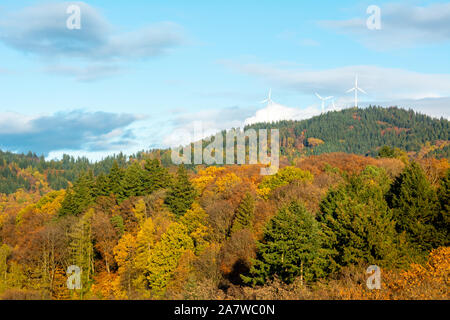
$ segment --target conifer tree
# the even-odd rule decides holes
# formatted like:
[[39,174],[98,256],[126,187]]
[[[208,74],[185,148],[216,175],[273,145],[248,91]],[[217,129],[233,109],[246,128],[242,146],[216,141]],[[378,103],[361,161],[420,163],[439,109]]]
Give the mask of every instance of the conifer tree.
[[406,167],[393,183],[389,192],[386,197],[390,207],[393,208],[393,212],[398,232],[405,232],[408,240],[414,247],[419,254],[429,252],[433,247],[440,246],[442,239],[436,227],[438,223],[438,201],[436,192],[427,179],[420,165],[413,161],[409,166]]
[[438,210],[439,210],[437,227],[442,237],[442,246],[450,246],[450,231],[449,233],[450,227],[450,169],[447,169],[446,175],[442,178],[440,186],[438,192],[438,199],[439,203]]
[[255,285],[264,284],[267,280],[272,279],[276,275],[286,283],[292,283],[298,276],[302,283],[311,281],[319,277],[324,275],[325,265],[325,252],[322,248],[323,239],[317,222],[312,214],[307,211],[305,207],[300,203],[295,201],[290,204],[280,209],[276,215],[269,222],[264,231],[263,239],[257,243],[258,252],[249,276],[241,276],[245,283]]
[[255,207],[254,200],[251,194],[247,192],[245,196],[239,206],[233,223],[232,229],[232,233],[233,233],[242,229],[251,228],[254,212]]
[[122,186],[123,190],[122,198],[126,198],[134,196],[140,196],[144,195],[143,174],[143,170],[138,162],[135,162],[127,168],[124,175],[123,180]]
[[68,215],[73,215],[77,216],[81,214],[92,204],[94,200],[95,184],[93,175],[91,170],[86,173],[82,173],[77,181],[74,185],[72,189],[68,191],[64,200],[61,207],[59,214],[61,216]]
[[162,167],[160,162],[157,158],[152,160],[148,159],[143,167],[145,171],[143,177],[143,187],[145,191],[145,194],[149,194],[157,190],[169,187],[170,181],[170,176],[166,168]]
[[108,176],[109,184],[109,190],[119,198],[122,198],[124,193],[122,182],[124,175],[123,169],[119,168],[118,162],[116,161],[115,160]]
[[366,263],[377,264],[381,266],[392,266],[404,262],[398,258],[402,255],[397,251],[397,234],[395,230],[395,222],[385,200],[385,194],[389,188],[389,179],[384,169],[368,166],[360,175],[351,177],[349,181],[329,191],[327,195],[320,204],[320,211],[318,219],[327,238],[326,245],[333,253],[330,257],[330,263],[331,271],[353,264]]
[[173,184],[166,197],[165,202],[176,216],[179,217],[183,216],[186,212],[191,206],[194,201],[196,194],[195,188],[194,187],[189,180],[186,169],[183,165],[180,165],[178,169],[177,176]]

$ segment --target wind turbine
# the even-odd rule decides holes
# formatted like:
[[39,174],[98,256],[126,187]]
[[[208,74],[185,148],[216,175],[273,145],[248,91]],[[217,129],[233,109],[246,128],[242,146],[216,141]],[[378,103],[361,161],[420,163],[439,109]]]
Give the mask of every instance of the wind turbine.
[[349,93],[353,91],[355,92],[355,107],[358,107],[358,90],[363,93],[366,94],[367,94],[364,90],[358,87],[358,77],[356,74],[355,81],[355,86],[351,89],[346,92]]
[[267,105],[271,105],[273,102],[271,98],[271,89],[269,89],[269,91],[268,98],[260,102],[261,103],[266,103],[267,101]]
[[327,97],[325,98],[321,97],[318,93],[315,93],[317,97],[321,100],[322,100],[322,112],[324,112],[325,106],[325,101],[330,99],[334,97],[332,96]]

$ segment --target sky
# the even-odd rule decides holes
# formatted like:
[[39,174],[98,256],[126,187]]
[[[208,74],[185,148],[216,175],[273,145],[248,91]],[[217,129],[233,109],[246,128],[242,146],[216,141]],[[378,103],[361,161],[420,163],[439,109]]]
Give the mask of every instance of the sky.
[[[7,0],[0,2],[0,149],[16,152],[32,151],[49,159],[60,158],[64,153],[96,160],[121,151],[128,154],[153,148],[168,147],[189,142],[193,138],[189,133],[200,123],[205,136],[220,130],[257,122],[287,119],[302,120],[322,113],[321,102],[315,94],[334,97],[325,103],[325,112],[354,106],[354,93],[347,93],[358,75],[358,84],[367,94],[360,93],[358,106],[362,107],[372,104],[410,108],[434,117],[450,118],[450,3],[431,1],[306,1],[292,0],[200,1],[96,0],[80,2]],[[79,7],[79,29],[76,23],[71,6]],[[375,4],[379,10],[379,21],[368,8]],[[261,103],[271,90],[273,103]]]

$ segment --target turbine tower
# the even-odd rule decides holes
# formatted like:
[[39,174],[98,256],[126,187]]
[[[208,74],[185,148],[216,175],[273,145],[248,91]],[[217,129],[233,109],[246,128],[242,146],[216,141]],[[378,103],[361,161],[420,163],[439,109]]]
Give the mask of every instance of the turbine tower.
[[355,107],[358,107],[358,91],[363,92],[361,93],[367,94],[364,90],[358,87],[358,77],[356,74],[355,81],[355,86],[351,89],[350,89],[346,92],[349,93],[353,91],[355,92]]
[[318,98],[322,101],[322,113],[324,112],[325,106],[325,101],[333,98],[333,96],[330,96],[325,98],[321,97],[318,93],[315,93]]
[[271,98],[271,89],[269,89],[269,91],[268,98],[260,102],[261,103],[266,103],[267,101],[267,105],[271,105],[273,102]]

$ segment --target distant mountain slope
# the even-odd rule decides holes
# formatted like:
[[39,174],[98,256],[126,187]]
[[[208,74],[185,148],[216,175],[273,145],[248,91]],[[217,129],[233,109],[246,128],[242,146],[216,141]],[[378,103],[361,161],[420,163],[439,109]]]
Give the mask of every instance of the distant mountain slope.
[[[445,119],[434,119],[428,116],[397,108],[370,107],[362,109],[346,109],[341,111],[331,112],[302,121],[282,121],[275,123],[260,123],[252,125],[246,128],[261,129],[279,128],[280,132],[281,153],[291,159],[303,155],[319,154],[331,152],[342,152],[375,156],[380,148],[385,145],[416,153],[420,157],[450,158],[449,137],[449,121]],[[164,166],[172,166],[170,150],[163,149],[137,153],[130,157],[120,154],[108,157],[101,161],[93,163],[86,158],[74,158],[65,154],[59,161],[47,161],[33,153],[21,154],[0,151],[0,193],[10,194],[21,188],[28,191],[39,191],[44,192],[46,186],[55,190],[66,188],[69,182],[74,182],[82,172],[91,169],[95,175],[108,172],[116,160],[121,167],[127,167],[131,159],[160,158]]]
[[302,121],[282,121],[274,123],[259,123],[246,127],[255,129],[270,128],[280,128],[280,141],[282,154],[294,156],[301,154],[318,154],[332,152],[342,152],[376,156],[379,148],[385,145],[402,149],[408,152],[418,152],[427,147],[428,156],[449,157],[449,121],[445,119],[435,119],[413,111],[396,108],[369,107],[364,109],[354,108],[331,112]]

